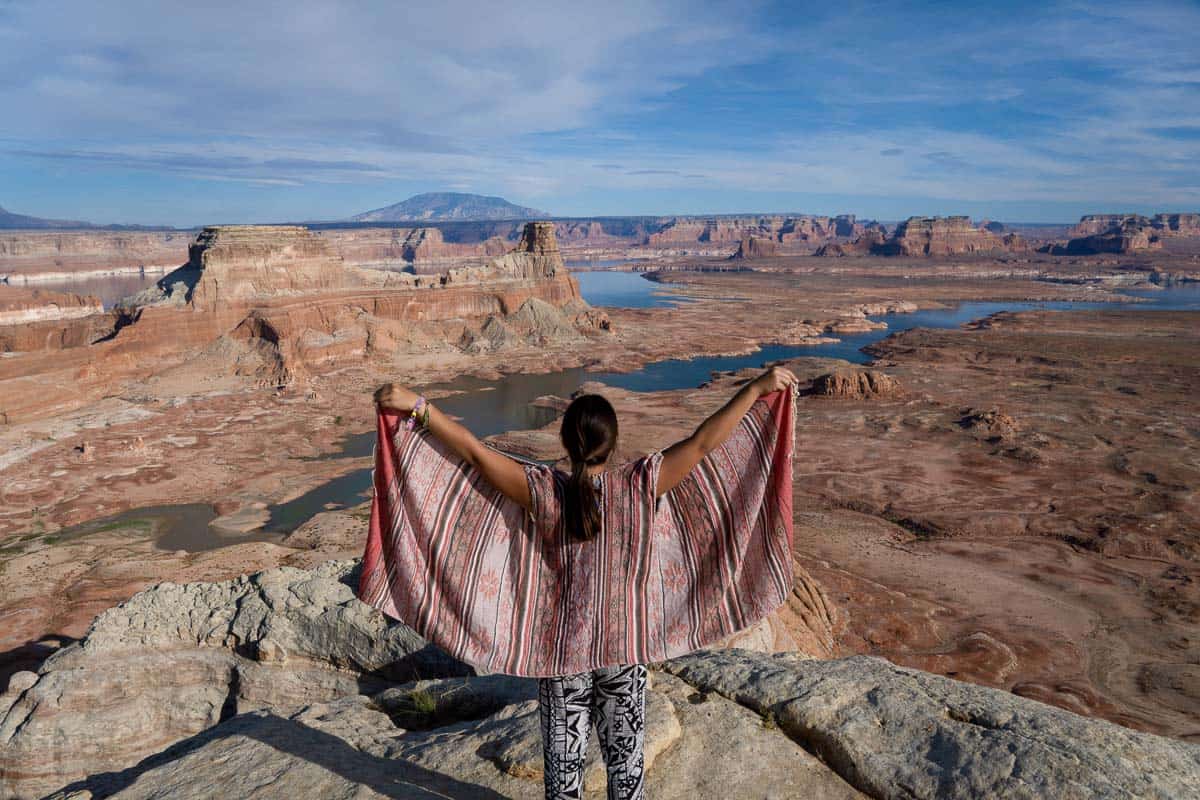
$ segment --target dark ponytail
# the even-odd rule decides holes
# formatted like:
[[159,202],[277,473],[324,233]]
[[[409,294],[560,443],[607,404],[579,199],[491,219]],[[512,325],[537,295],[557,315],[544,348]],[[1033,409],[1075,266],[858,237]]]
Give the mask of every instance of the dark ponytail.
[[605,463],[615,447],[618,432],[616,414],[611,404],[601,395],[589,394],[576,397],[565,411],[560,432],[561,439],[571,461],[572,467],[564,498],[564,514],[568,530],[584,540],[593,538],[600,531],[601,523],[598,494],[586,472],[587,467]]

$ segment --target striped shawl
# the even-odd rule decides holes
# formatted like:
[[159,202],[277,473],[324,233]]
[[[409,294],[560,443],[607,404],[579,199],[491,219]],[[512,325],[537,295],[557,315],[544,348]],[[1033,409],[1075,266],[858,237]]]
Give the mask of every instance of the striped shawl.
[[664,660],[712,644],[760,620],[785,601],[792,587],[792,393],[781,390],[757,401],[724,444],[707,455],[684,481],[657,501],[653,493],[662,456],[659,451],[605,473],[601,482],[602,530],[592,541],[582,541],[565,531],[560,507],[565,474],[534,462],[525,465],[533,506],[528,514],[428,432],[404,430],[401,414],[379,411],[375,453],[374,498],[358,596],[453,655],[483,671],[532,676],[572,674],[607,666]]

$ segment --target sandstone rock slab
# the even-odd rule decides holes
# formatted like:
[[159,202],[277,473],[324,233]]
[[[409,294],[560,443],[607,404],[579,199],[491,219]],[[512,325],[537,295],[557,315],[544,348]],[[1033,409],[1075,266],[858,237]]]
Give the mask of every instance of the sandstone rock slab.
[[701,689],[722,694],[775,719],[783,730],[822,758],[858,789],[876,798],[1079,798],[1178,798],[1198,796],[1200,784],[1200,746],[1130,730],[1108,722],[1087,718],[1015,695],[893,665],[883,659],[861,656],[829,661],[804,660],[732,650],[686,656],[667,663],[664,668]]

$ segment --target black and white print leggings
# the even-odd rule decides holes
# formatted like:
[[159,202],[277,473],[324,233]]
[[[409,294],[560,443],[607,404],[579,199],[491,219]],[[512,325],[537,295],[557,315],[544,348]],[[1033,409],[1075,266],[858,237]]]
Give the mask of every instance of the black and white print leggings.
[[645,665],[637,664],[602,669],[580,674],[539,679],[539,702],[544,755],[545,793],[546,800],[575,800],[583,796],[584,766],[591,725],[595,725],[607,772],[607,796],[609,800],[643,800],[645,694],[647,674]]

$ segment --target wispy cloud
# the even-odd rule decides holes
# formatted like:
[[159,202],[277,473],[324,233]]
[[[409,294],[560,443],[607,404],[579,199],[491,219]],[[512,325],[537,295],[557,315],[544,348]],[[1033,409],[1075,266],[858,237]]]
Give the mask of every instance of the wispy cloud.
[[[621,198],[653,197],[663,213],[702,190],[710,196],[790,198],[797,209],[808,195],[959,198],[963,201],[1200,205],[1200,47],[1200,7],[1190,2],[959,5],[859,3],[794,12],[759,4],[619,1],[605,4],[469,3],[345,5],[310,0],[192,4],[131,1],[0,4],[0,160],[30,180],[49,168],[63,185],[105,172],[261,187],[327,187],[342,197],[361,186],[364,208],[390,186],[448,187],[498,193],[570,213],[621,213]],[[299,205],[314,196],[294,194],[293,219],[313,215]],[[132,210],[165,199],[129,200]],[[225,208],[214,189],[212,208]]]

